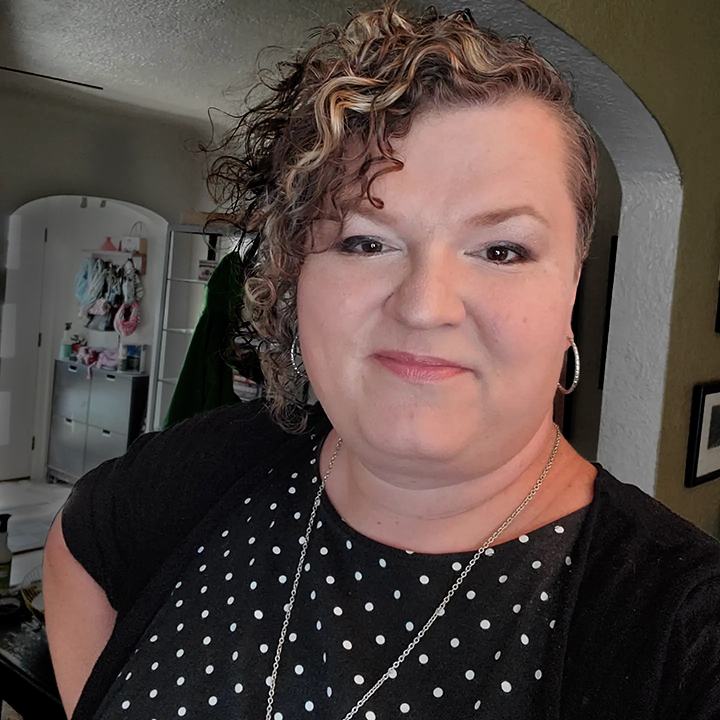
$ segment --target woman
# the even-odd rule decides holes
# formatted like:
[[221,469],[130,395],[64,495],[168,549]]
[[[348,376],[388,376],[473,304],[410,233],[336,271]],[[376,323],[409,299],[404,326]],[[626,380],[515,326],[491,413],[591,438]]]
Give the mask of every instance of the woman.
[[[390,7],[355,17],[346,30],[333,30],[292,65],[266,98],[238,122],[239,148],[228,147],[211,174],[218,195],[259,239],[256,273],[245,288],[255,330],[265,340],[264,365],[270,412],[256,404],[207,414],[138,441],[124,458],[105,464],[79,482],[48,538],[45,570],[49,640],[63,702],[74,718],[438,718],[712,718],[720,713],[719,546],[649,498],[576,455],[552,422],[552,403],[565,351],[572,345],[571,312],[594,217],[595,153],[592,135],[572,107],[569,86],[523,41],[501,39],[478,29],[466,13],[410,19]],[[308,377],[323,409],[309,412],[292,400]]]

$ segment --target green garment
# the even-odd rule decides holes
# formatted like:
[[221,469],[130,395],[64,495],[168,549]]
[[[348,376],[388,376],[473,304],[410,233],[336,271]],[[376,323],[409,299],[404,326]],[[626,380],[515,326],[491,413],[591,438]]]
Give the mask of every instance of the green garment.
[[205,411],[235,403],[239,400],[233,391],[232,368],[225,359],[231,343],[232,314],[238,312],[242,293],[243,264],[238,254],[234,252],[222,258],[207,283],[204,308],[193,334],[164,422],[165,428]]

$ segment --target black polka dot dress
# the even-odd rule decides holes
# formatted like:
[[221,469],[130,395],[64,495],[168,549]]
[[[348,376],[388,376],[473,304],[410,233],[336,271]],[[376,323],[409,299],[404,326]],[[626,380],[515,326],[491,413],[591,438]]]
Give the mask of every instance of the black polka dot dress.
[[[225,522],[196,542],[170,596],[152,621],[95,716],[99,720],[144,719],[263,720],[266,712],[269,678],[310,512],[319,486],[317,437],[291,469],[269,473],[266,484],[229,509]],[[363,720],[461,718],[518,719],[544,716],[546,673],[556,671],[561,646],[554,639],[573,567],[573,547],[587,511],[580,510],[554,523],[486,551],[429,631],[387,682],[353,716]],[[367,539],[345,524],[324,495],[316,517],[279,668],[273,712],[273,720],[342,720],[405,649],[432,614],[474,553],[439,555],[413,554]]]

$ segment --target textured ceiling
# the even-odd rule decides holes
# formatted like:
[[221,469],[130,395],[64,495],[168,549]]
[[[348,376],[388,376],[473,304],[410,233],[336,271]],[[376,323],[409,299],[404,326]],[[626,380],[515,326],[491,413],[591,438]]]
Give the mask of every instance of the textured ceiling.
[[[301,44],[313,28],[328,22],[345,22],[349,0],[101,0],[0,0],[0,65],[103,87],[103,91],[85,90],[88,94],[188,116],[204,116],[209,106],[233,107],[238,98],[227,99],[222,95],[229,89],[242,90],[248,86],[259,50],[271,45],[291,50]],[[38,93],[51,81],[16,75],[13,84],[21,80]],[[354,8],[372,7],[380,2],[351,2]],[[277,59],[287,54],[277,50],[267,57]],[[64,85],[69,94],[77,94],[79,89]]]

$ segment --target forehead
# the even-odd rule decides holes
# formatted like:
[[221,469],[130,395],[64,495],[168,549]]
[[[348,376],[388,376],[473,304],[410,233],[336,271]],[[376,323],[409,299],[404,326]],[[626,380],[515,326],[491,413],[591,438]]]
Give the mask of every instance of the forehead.
[[567,144],[560,121],[538,100],[514,99],[502,103],[426,113],[416,119],[406,137],[393,140],[394,151],[403,162],[402,170],[381,175],[372,185],[372,195],[382,200],[388,215],[392,212],[415,220],[452,225],[463,220],[467,215],[500,210],[506,207],[526,206],[547,219],[550,226],[574,228],[574,210],[568,184]]

